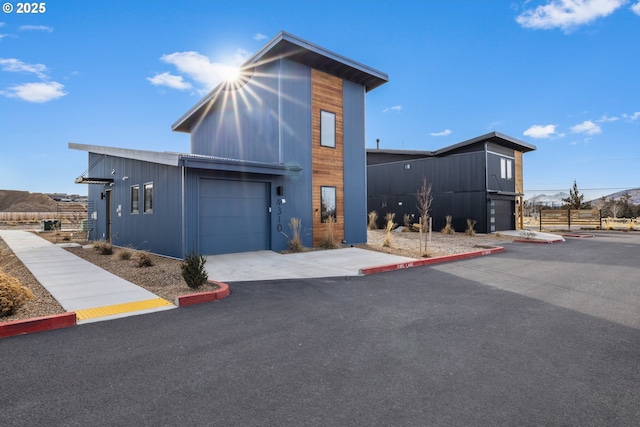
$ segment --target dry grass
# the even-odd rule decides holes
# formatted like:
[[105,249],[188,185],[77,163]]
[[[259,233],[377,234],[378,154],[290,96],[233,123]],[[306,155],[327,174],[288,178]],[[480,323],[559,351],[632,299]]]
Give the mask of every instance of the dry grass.
[[377,223],[378,215],[376,211],[370,211],[368,215],[368,229],[370,230],[374,230],[378,228]]

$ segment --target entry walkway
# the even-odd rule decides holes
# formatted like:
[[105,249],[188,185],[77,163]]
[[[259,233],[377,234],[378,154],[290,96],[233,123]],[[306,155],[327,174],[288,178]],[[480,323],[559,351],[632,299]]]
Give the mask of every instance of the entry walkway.
[[67,312],[76,312],[77,324],[111,319],[175,308],[173,304],[142,288],[92,264],[45,240],[30,232],[13,230],[0,230],[0,236],[33,275],[61,305]]

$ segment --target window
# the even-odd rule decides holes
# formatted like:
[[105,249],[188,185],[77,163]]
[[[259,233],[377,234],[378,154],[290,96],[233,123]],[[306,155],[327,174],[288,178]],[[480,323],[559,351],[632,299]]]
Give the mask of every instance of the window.
[[329,187],[321,186],[321,222],[324,223],[328,222],[329,216],[332,216],[335,222],[337,213],[336,206],[336,187]]
[[146,183],[148,184],[144,184],[144,197],[143,201],[144,205],[144,213],[153,213],[153,183]]
[[130,200],[131,202],[131,211],[130,209],[131,214],[138,214],[139,212],[139,185],[132,185],[131,188]]
[[336,141],[335,134],[336,134],[335,127],[336,118],[335,117],[335,113],[325,111],[321,111],[320,122],[321,134],[320,145],[322,146],[331,147],[335,148]]
[[501,176],[502,179],[512,179],[513,175],[512,174],[512,159],[500,158]]

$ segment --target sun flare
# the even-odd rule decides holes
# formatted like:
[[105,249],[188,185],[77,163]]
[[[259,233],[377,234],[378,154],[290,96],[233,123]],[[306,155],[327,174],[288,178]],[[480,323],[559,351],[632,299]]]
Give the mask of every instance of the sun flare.
[[221,75],[222,79],[226,82],[234,82],[238,80],[240,76],[240,70],[238,67],[228,66],[224,66],[221,70]]

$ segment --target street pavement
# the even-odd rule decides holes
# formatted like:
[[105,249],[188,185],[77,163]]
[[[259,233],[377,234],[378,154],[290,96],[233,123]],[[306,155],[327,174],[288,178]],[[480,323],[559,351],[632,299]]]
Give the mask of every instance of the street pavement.
[[[0,340],[1,424],[14,426],[57,425],[128,426],[133,425],[253,426],[257,425],[326,426],[554,426],[640,426],[640,330],[632,317],[639,286],[637,260],[640,254],[640,236],[624,233],[550,244],[509,243],[504,253],[431,267],[421,267],[368,276],[230,283],[232,294],[219,302]],[[626,316],[609,316],[602,306],[608,298],[617,304],[627,294]],[[578,294],[591,303],[580,308]]]

